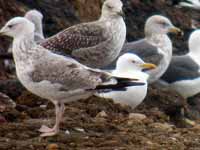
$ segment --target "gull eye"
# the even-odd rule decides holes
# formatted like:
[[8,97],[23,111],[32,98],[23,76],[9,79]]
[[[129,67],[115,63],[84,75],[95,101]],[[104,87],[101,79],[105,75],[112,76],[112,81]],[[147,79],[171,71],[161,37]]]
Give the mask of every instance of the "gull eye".
[[15,25],[8,25],[8,28],[11,28]]
[[134,60],[130,61],[133,63],[136,63],[136,61]]
[[167,27],[169,24],[165,22],[160,22],[160,23],[163,27]]
[[106,6],[110,9],[113,9],[113,7],[109,5]]

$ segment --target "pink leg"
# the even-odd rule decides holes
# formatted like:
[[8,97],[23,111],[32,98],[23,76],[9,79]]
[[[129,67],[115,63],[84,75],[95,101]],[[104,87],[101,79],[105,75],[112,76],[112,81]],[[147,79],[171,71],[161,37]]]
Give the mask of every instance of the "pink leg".
[[50,128],[44,125],[42,125],[42,127],[38,130],[43,133],[40,135],[43,137],[47,136],[51,136],[56,135],[59,131],[59,127],[61,120],[62,120],[65,108],[64,104],[62,103],[55,103],[56,115],[56,123],[53,128]]

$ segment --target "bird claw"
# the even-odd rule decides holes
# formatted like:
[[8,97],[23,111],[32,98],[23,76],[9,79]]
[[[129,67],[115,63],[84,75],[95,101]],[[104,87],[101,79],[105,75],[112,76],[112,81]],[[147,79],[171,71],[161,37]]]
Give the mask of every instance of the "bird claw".
[[43,133],[39,136],[44,137],[53,136],[57,134],[58,133],[58,129],[57,131],[55,127],[54,128],[50,128],[44,125],[43,124],[39,130],[39,132],[41,132]]
[[54,132],[49,132],[43,133],[39,136],[41,137],[48,137],[56,135],[58,132],[56,131],[52,131]]
[[40,129],[37,131],[44,133],[54,132],[56,130],[54,128],[50,128],[44,125],[42,125]]

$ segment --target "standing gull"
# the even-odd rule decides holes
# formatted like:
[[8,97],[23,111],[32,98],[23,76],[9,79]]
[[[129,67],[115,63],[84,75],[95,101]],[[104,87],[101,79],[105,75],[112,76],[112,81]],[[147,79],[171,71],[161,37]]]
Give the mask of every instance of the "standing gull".
[[151,83],[159,79],[166,70],[171,60],[172,54],[172,43],[167,34],[167,33],[171,32],[176,33],[181,32],[181,30],[174,26],[168,18],[158,15],[154,15],[147,20],[145,26],[145,38],[138,41],[127,43],[125,44],[121,53],[122,54],[129,52],[134,53],[136,54],[146,62],[152,63],[156,65],[157,67],[156,69],[148,71],[147,72],[150,76],[149,80],[147,80]]
[[132,86],[128,87],[125,91],[117,91],[103,92],[99,93],[99,96],[106,98],[114,99],[113,100],[114,102],[131,106],[133,108],[137,107],[143,100],[145,97],[147,93],[147,87],[148,85],[147,80],[149,76],[147,73],[143,72],[143,70],[151,70],[156,68],[157,67],[153,64],[146,63],[140,58],[136,55],[131,53],[126,53],[118,58],[116,66],[116,69],[112,71],[112,73],[114,76],[131,78],[136,78],[140,81],[146,83],[142,86]]
[[123,3],[119,0],[106,0],[103,5],[102,10],[101,17],[97,21],[86,23],[79,24],[68,28],[42,42],[41,45],[46,48],[57,52],[58,53],[62,53],[66,55],[69,55],[81,63],[90,67],[96,68],[100,68],[110,64],[110,63],[116,59],[120,52],[125,41],[126,35],[126,26],[122,16],[123,14],[122,9]]
[[171,88],[177,91],[181,95],[185,98],[188,98],[194,96],[200,92],[200,45],[199,47],[200,39],[200,30],[195,30],[191,35],[189,39],[189,53],[186,54],[181,56],[173,56],[170,64],[169,67],[165,73],[161,78],[164,81],[168,83]]
[[63,115],[64,111],[64,103],[77,100],[86,98],[94,94],[99,91],[108,90],[124,90],[126,86],[139,85],[143,85],[144,83],[133,81],[135,79],[130,79],[124,78],[114,77],[107,73],[102,71],[89,68],[81,64],[72,58],[59,55],[51,52],[40,45],[37,45],[34,39],[34,24],[28,20],[22,17],[16,17],[7,22],[5,26],[0,30],[0,34],[10,36],[14,38],[13,45],[13,55],[16,66],[16,73],[20,81],[28,90],[37,95],[43,98],[49,99],[55,105],[56,111],[56,123],[53,128],[49,128],[46,126],[42,126],[40,130],[43,134],[40,136],[51,136],[57,134],[59,130],[59,125]]

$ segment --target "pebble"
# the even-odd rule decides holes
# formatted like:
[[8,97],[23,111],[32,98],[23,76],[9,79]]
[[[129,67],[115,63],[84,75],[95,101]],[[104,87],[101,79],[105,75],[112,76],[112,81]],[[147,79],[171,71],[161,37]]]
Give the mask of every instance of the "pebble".
[[166,123],[152,123],[150,126],[155,129],[163,131],[168,131],[169,132],[173,130],[174,125],[173,125]]
[[47,148],[47,150],[58,150],[59,148],[57,144],[49,144]]
[[47,105],[40,105],[40,108],[45,108],[43,109],[47,108]]
[[189,119],[184,119],[185,123],[193,127],[196,125],[196,122]]
[[147,118],[146,115],[141,114],[137,113],[130,113],[129,115],[127,124],[130,126],[134,125],[136,123],[140,123]]
[[65,134],[70,135],[70,131],[68,129],[67,131],[66,129]]
[[80,132],[84,132],[86,131],[82,128],[77,128],[79,127],[73,129],[75,129],[75,130]]
[[137,113],[130,113],[129,115],[129,119],[131,119],[132,121],[132,119],[141,121],[147,118],[147,116],[143,114]]
[[99,112],[96,116],[96,118],[102,117],[103,118],[107,117],[108,116],[106,112],[104,111]]

